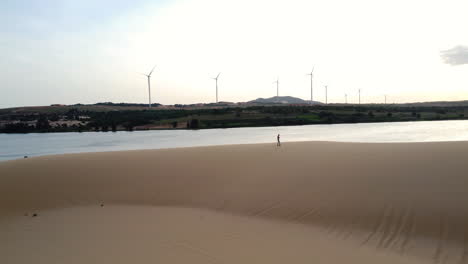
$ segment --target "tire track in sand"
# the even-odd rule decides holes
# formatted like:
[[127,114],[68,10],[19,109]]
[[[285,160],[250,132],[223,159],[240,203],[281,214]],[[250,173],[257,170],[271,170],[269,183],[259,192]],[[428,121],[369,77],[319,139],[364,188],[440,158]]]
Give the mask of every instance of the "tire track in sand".
[[409,209],[404,208],[401,212],[396,212],[396,222],[392,226],[393,231],[390,233],[386,241],[384,241],[382,246],[385,248],[393,248],[399,241],[400,236],[401,238],[401,233],[404,228],[406,224],[409,213]]
[[389,211],[391,211],[391,207],[387,205],[384,205],[384,206],[381,213],[380,212],[380,217],[378,221],[376,221],[374,226],[372,230],[367,237],[361,244],[361,245],[365,245],[369,243],[376,235],[379,231],[381,226],[385,220],[386,217]]
[[403,255],[407,249],[410,241],[414,233],[415,227],[415,212],[412,206],[410,206],[408,210],[407,220],[407,224],[402,228],[401,233],[403,236],[403,240],[400,246],[399,253]]
[[433,258],[435,263],[443,263],[442,258],[441,260],[442,256],[444,250],[445,242],[448,236],[448,227],[445,220],[443,215],[441,214],[439,218],[439,230],[437,246],[436,247]]

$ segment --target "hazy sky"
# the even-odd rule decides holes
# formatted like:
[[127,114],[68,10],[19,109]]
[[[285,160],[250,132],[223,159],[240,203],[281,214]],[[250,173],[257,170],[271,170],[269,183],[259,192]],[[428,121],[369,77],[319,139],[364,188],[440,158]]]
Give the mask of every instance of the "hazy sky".
[[290,0],[286,1],[258,0],[166,0],[162,1],[90,0],[1,0],[0,5],[0,108],[13,106],[108,102],[148,102],[146,78],[142,74],[157,65],[152,81],[152,101],[165,104],[211,102],[215,101],[215,83],[211,78],[222,72],[219,81],[219,98],[223,101],[243,101],[276,95],[275,78],[279,76],[280,94],[310,99],[310,78],[306,75],[315,65],[314,100],[324,101],[324,84],[329,85],[329,102],[343,102],[347,92],[349,102],[357,102],[357,90],[361,89],[363,102],[383,102],[384,94],[388,95],[388,102],[403,102],[437,100],[468,100],[468,0],[394,0],[390,1],[370,0]]

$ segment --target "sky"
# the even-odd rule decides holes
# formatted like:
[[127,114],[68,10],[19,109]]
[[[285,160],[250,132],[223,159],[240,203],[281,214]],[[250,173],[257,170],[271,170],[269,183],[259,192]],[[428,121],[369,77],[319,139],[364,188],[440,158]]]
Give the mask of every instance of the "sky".
[[0,108],[20,106],[109,102],[148,103],[147,78],[141,73],[147,73],[156,65],[151,81],[153,102],[168,104],[210,103],[215,101],[215,82],[212,78],[221,72],[219,79],[219,101],[239,102],[275,96],[277,86],[273,82],[279,77],[279,95],[310,99],[310,78],[307,74],[314,68],[313,91],[314,100],[325,101],[324,85],[328,85],[328,103],[343,103],[347,94],[349,103],[357,102],[360,88],[362,103],[383,103],[385,94],[389,103],[468,99],[468,15],[468,0],[392,0],[290,0],[286,1],[264,0],[137,0],[133,1],[117,0],[1,0],[0,8]]

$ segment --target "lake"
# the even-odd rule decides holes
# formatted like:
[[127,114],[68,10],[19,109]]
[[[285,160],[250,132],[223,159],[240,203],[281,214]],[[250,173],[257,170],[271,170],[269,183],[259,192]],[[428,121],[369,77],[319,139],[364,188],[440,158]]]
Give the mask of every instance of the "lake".
[[145,149],[151,149],[185,147],[236,144],[276,142],[276,135],[280,132],[282,142],[301,141],[327,141],[350,142],[413,142],[448,141],[468,141],[468,121],[421,121],[417,122],[372,123],[293,126],[248,128],[240,128],[197,130],[163,130],[124,132],[95,132],[73,133],[42,133],[20,134],[0,134],[0,160],[8,160],[21,158],[25,156],[36,156],[54,154]]

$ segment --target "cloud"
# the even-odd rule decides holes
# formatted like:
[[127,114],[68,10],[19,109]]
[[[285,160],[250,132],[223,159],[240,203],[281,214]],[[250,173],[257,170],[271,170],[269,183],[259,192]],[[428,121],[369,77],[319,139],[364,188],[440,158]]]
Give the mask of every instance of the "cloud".
[[459,65],[468,64],[468,46],[463,46],[459,45],[447,50],[441,51],[441,56],[445,63],[452,65]]

